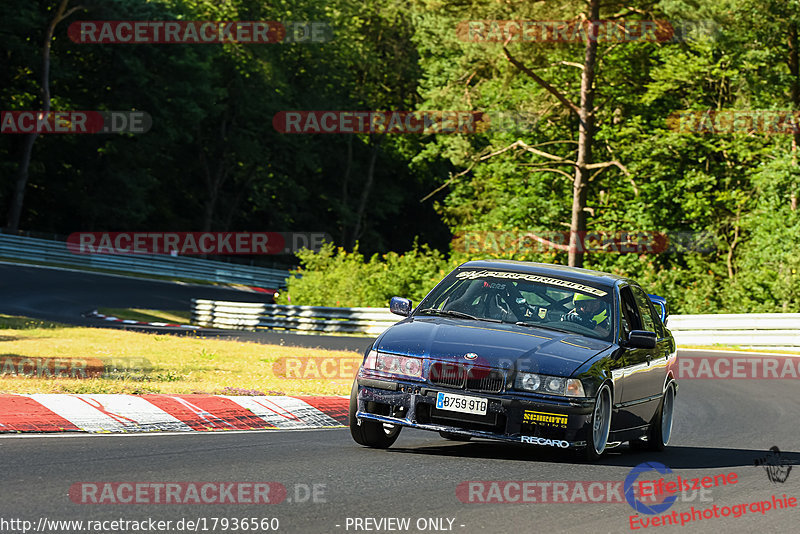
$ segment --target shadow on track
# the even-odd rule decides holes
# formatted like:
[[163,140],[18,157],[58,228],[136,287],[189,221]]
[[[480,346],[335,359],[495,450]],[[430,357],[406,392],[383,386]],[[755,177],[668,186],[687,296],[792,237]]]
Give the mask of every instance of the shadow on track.
[[[668,446],[666,450],[660,453],[635,451],[624,444],[605,453],[598,461],[588,465],[599,465],[633,467],[644,462],[657,462],[667,465],[672,469],[727,468],[754,466],[755,460],[764,457],[767,451],[752,449],[735,449],[711,447],[694,447]],[[575,452],[544,449],[536,449],[526,446],[486,441],[459,444],[437,445],[409,448],[393,447],[384,452],[399,454],[416,454],[449,457],[507,460],[525,462],[532,461],[550,463],[586,464]],[[781,458],[787,464],[800,466],[800,453],[780,451]]]

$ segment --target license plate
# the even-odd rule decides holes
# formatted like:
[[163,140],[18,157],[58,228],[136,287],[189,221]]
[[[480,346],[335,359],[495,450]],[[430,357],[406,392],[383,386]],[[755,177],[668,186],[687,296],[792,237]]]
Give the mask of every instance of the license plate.
[[488,400],[480,398],[439,392],[437,395],[436,407],[439,409],[457,412],[481,415],[485,415],[487,412]]

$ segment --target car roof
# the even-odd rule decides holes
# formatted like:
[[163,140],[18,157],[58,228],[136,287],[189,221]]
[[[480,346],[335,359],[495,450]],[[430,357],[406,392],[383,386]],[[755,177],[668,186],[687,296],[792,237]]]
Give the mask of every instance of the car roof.
[[593,270],[562,265],[510,260],[473,260],[461,264],[458,268],[468,268],[511,271],[531,274],[544,275],[604,285],[610,287],[620,280],[630,281],[627,278],[609,273]]

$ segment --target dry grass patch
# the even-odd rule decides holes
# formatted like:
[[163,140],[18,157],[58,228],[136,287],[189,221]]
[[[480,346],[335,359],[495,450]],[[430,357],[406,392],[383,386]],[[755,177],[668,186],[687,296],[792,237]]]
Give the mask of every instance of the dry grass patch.
[[[352,377],[313,380],[289,379],[274,374],[272,365],[281,358],[344,358],[360,361],[362,355],[352,352],[301,348],[204,338],[201,333],[196,336],[175,336],[141,333],[112,329],[75,327],[21,317],[0,315],[0,393],[182,393],[321,395],[345,395],[350,393]],[[99,362],[101,367],[96,377],[91,377],[92,362]],[[76,374],[77,378],[47,377],[48,369],[51,374],[64,375]],[[85,378],[81,377],[81,364],[86,369]]]

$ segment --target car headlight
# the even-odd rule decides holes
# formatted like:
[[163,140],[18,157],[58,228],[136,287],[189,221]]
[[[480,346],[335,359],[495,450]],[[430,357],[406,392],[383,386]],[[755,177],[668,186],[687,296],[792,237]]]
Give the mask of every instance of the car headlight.
[[520,390],[546,394],[566,396],[581,397],[585,396],[584,390],[580,379],[557,377],[532,373],[518,372],[515,377],[514,388]]
[[388,374],[394,374],[412,377],[421,377],[423,365],[420,358],[401,356],[383,353],[371,350],[368,355],[364,363],[364,368],[373,370]]
[[515,384],[516,389],[523,389],[531,391],[536,391],[541,384],[541,380],[540,376],[535,374],[529,373],[519,373],[517,379],[520,385],[518,386]]

